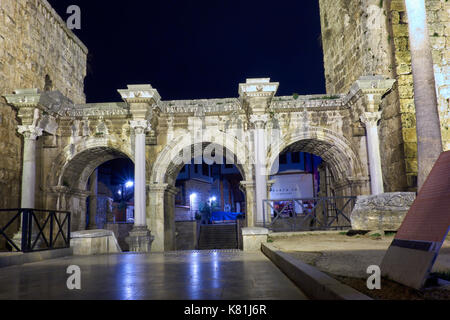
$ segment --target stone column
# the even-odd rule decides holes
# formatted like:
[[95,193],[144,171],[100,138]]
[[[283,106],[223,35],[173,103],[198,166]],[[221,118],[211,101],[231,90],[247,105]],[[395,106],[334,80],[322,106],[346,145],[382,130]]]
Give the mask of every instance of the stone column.
[[93,230],[97,229],[96,219],[97,211],[97,206],[98,184],[98,169],[95,169],[90,178],[90,191],[89,220],[89,224],[88,228],[89,230]]
[[36,141],[38,137],[42,135],[43,131],[42,129],[37,127],[31,126],[19,126],[19,133],[24,136],[23,170],[22,171],[22,190],[21,207],[27,209],[35,209],[35,195],[36,173]]
[[[36,176],[36,139],[43,134],[43,130],[32,125],[30,126],[19,126],[18,131],[24,138],[24,146],[22,170],[21,209],[35,209],[35,198]],[[13,241],[20,249],[22,240],[22,217],[20,217],[19,231],[13,236]],[[37,235],[36,228],[33,231],[32,239],[34,240]]]
[[[265,205],[266,219],[266,228],[272,221],[272,209],[270,205],[268,204]],[[276,180],[268,180],[267,183],[267,199],[268,199],[272,198],[270,196],[271,190],[273,186],[276,182]]]
[[382,76],[361,76],[355,83],[349,91],[354,95],[362,98],[360,102],[364,109],[362,114],[360,117],[361,122],[365,124],[366,130],[370,178],[372,195],[382,194],[384,191],[380,151],[380,143],[378,131],[378,122],[380,121],[382,113],[381,114],[380,108],[382,101],[384,95],[391,90],[395,82],[393,79],[387,79]]
[[151,85],[128,85],[128,89],[118,90],[121,95],[123,100],[129,105],[132,120],[129,125],[134,129],[135,135],[135,148],[134,152],[135,160],[135,224],[126,241],[130,246],[130,251],[137,252],[149,252],[153,239],[147,227],[147,223],[146,178],[146,132],[150,130],[156,130],[156,128],[151,128],[150,123],[157,123],[154,118],[158,113],[152,111],[157,108],[160,97],[157,90],[153,89]]
[[255,226],[255,218],[254,213],[256,209],[255,202],[255,183],[252,181],[241,181],[240,183],[242,187],[241,189],[242,189],[245,194],[246,208],[246,213],[247,227],[251,227]]
[[249,125],[254,128],[253,150],[255,159],[255,178],[256,224],[263,225],[263,200],[267,198],[267,170],[266,166],[267,154],[267,143],[266,124],[269,118],[271,102],[279,87],[279,83],[274,83],[270,82],[270,78],[261,78],[257,79],[247,79],[246,84],[240,84],[239,89],[242,105],[249,117],[250,122]]
[[147,227],[146,214],[146,153],[145,149],[146,145],[145,141],[146,133],[148,126],[148,121],[131,121],[130,126],[134,129],[135,135],[135,185],[134,189],[135,209],[134,226],[126,240],[130,247],[130,251],[135,252],[149,252],[151,247],[151,234]]
[[366,112],[361,115],[361,120],[364,124],[366,128],[367,136],[367,145],[368,151],[369,165],[371,184],[371,189],[372,195],[378,195],[384,193],[380,151],[380,145],[378,131],[378,122],[381,118],[381,112]]
[[165,251],[171,251],[176,250],[176,236],[175,213],[175,199],[176,195],[179,191],[177,188],[169,184],[166,189],[165,196],[165,201],[164,208],[165,206],[164,226],[165,230],[164,231],[164,243]]
[[265,126],[268,118],[266,114],[262,116],[251,116],[251,121],[254,125],[254,145],[255,167],[255,177],[256,213],[257,211],[256,220],[256,225],[263,225],[264,221],[263,212],[263,200],[267,198],[267,191],[266,160],[267,152],[266,145]]
[[149,207],[150,215],[148,224],[150,227],[154,236],[151,251],[154,252],[164,252],[165,248],[165,213],[164,215],[165,207],[165,192],[168,185],[166,184],[152,184],[149,188]]

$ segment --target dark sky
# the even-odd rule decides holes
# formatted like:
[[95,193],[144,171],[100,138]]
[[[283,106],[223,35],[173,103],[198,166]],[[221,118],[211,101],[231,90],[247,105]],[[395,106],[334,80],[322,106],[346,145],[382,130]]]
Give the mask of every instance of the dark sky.
[[141,0],[115,1],[93,0],[48,0],[65,21],[69,15],[66,11],[68,6],[74,4],[80,6],[82,15],[82,30],[73,30],[90,50],[89,62],[90,66],[85,89],[88,102],[121,101],[117,89],[126,88],[127,84],[150,84],[158,90],[164,100],[238,97],[238,84],[252,77],[269,77],[280,84],[278,95],[307,94],[325,94],[325,86],[320,36],[319,4],[317,0],[238,0],[213,0],[205,1],[177,0]]

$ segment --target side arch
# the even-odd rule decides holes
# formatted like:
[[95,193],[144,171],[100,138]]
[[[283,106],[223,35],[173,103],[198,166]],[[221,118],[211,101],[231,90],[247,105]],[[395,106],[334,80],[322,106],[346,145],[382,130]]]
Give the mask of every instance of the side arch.
[[341,184],[351,184],[355,181],[364,181],[368,179],[367,166],[364,166],[351,147],[349,141],[341,135],[326,128],[312,127],[308,127],[295,130],[286,134],[278,141],[269,146],[267,164],[266,162],[267,175],[274,174],[273,169],[276,164],[278,156],[283,152],[289,150],[300,150],[320,156],[324,161],[330,165],[330,170],[337,181]]
[[52,169],[47,176],[47,187],[68,187],[84,191],[87,180],[95,169],[104,162],[119,158],[130,158],[134,163],[134,155],[130,144],[120,139],[111,136],[107,138],[89,138],[67,146],[63,150],[52,163]]

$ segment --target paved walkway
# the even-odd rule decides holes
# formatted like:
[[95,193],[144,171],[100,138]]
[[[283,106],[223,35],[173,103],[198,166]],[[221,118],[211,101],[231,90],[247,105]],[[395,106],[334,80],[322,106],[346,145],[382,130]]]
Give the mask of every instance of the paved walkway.
[[[206,251],[140,255],[132,254],[124,254],[81,257],[69,257],[24,265],[4,268],[0,269],[0,299],[30,299],[67,300],[71,299],[108,300],[249,300],[301,300],[306,299],[305,295],[279,270],[261,253],[247,253],[232,250],[228,251]],[[69,265],[78,265],[81,269],[81,290],[71,291],[67,289],[66,283],[69,276],[66,272]]]

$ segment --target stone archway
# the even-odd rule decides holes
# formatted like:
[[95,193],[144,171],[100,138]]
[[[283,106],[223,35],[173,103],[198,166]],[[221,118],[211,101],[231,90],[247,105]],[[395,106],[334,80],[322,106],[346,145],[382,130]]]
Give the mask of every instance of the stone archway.
[[304,128],[293,131],[283,136],[278,143],[276,143],[269,148],[268,159],[266,165],[268,177],[272,173],[276,161],[280,153],[288,150],[295,151],[301,151],[313,154],[319,156],[328,164],[335,181],[337,189],[342,196],[369,194],[370,190],[367,166],[363,164],[350,146],[351,144],[346,138],[337,133],[324,128],[309,127],[305,130]]
[[166,146],[158,155],[151,172],[149,190],[149,204],[147,222],[155,238],[152,247],[152,251],[167,251],[175,249],[175,235],[174,216],[175,196],[177,192],[175,186],[175,182],[179,172],[185,164],[182,152],[188,150],[193,157],[189,157],[189,161],[193,158],[197,150],[201,150],[202,155],[206,148],[223,151],[223,155],[228,163],[233,163],[239,170],[243,178],[242,185],[245,190],[246,202],[247,221],[248,225],[252,225],[255,204],[252,185],[253,175],[252,157],[247,147],[240,141],[234,137],[225,133],[214,130],[207,130],[200,141],[194,141],[189,133],[179,136],[166,145]]
[[110,137],[108,139],[98,138],[91,138],[75,144],[67,146],[52,164],[53,168],[47,176],[48,194],[46,201],[48,207],[54,207],[60,210],[66,210],[72,212],[72,231],[85,230],[86,200],[91,194],[88,188],[88,181],[94,170],[104,163],[114,159],[127,158],[134,162],[132,155],[130,146]]

